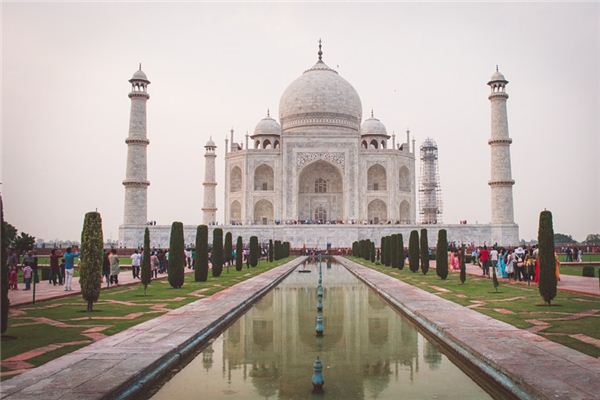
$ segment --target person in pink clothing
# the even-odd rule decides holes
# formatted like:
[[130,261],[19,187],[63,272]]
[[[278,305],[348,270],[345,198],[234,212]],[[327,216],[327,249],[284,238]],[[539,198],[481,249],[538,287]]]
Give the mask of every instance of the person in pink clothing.
[[489,251],[485,245],[484,245],[483,249],[481,249],[479,258],[482,265],[483,272],[483,276],[485,276],[489,277],[490,257]]

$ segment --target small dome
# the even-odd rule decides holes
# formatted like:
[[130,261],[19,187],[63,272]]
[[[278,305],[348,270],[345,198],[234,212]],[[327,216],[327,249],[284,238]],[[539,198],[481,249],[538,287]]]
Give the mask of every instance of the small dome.
[[135,72],[130,80],[131,81],[137,80],[142,81],[148,82],[149,84],[149,81],[146,75],[141,69],[141,63],[139,69]]
[[206,143],[205,147],[216,147],[215,143],[212,139],[212,137],[210,137],[208,141]]
[[267,113],[267,116],[260,121],[256,126],[254,130],[253,136],[266,135],[274,135],[278,136],[281,135],[281,127],[279,123],[274,119],[270,117],[269,113]]
[[362,123],[361,128],[361,135],[376,135],[387,136],[387,131],[384,124],[378,119],[372,116],[367,119]]
[[507,82],[503,74],[498,71],[498,68],[496,68],[496,70],[492,76],[490,80],[490,82],[498,81],[502,81]]

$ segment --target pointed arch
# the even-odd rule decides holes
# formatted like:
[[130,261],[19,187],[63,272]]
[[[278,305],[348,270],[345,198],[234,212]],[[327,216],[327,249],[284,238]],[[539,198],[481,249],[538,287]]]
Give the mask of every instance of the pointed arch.
[[261,199],[255,203],[254,208],[254,220],[255,224],[260,224],[265,225],[273,223],[274,210],[271,202],[265,199]]
[[410,174],[409,170],[406,166],[402,166],[399,171],[399,187],[401,191],[410,191]]
[[368,169],[367,174],[367,190],[383,191],[387,190],[387,185],[386,170],[382,165],[378,164],[374,164]]
[[230,223],[234,224],[236,223],[240,223],[241,221],[241,204],[236,200],[235,200],[231,203],[230,208]]
[[241,169],[237,166],[235,166],[231,169],[230,178],[230,192],[236,192],[241,191],[242,185],[242,173]]
[[387,222],[387,206],[384,200],[376,199],[371,201],[368,205],[368,219],[369,223],[378,224]]
[[403,224],[409,224],[411,223],[410,212],[410,205],[408,201],[407,200],[403,200],[400,205],[400,223]]
[[254,178],[254,191],[270,191],[274,190],[274,172],[272,167],[266,164],[262,164],[255,169]]

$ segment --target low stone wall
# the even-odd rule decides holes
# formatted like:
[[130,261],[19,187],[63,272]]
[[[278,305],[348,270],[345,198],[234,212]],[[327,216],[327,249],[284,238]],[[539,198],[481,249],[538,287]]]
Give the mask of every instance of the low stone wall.
[[[406,244],[412,230],[428,229],[429,246],[435,246],[437,242],[437,237],[439,229],[446,229],[448,234],[448,241],[460,243],[492,244],[496,242],[501,245],[508,246],[518,245],[518,225],[462,224],[430,225],[347,225],[337,224],[335,225],[233,225],[209,226],[209,241],[212,241],[212,230],[216,227],[222,228],[226,232],[232,232],[235,241],[237,236],[242,236],[245,243],[249,240],[250,236],[257,236],[260,241],[276,240],[289,241],[292,248],[325,248],[329,242],[333,248],[350,248],[353,241],[364,239],[370,239],[379,244],[381,237],[397,233],[402,233]],[[122,225],[119,229],[119,242],[122,247],[134,248],[143,246],[144,225]],[[149,226],[151,243],[153,247],[168,247],[171,227],[167,225]],[[195,244],[196,226],[184,226],[185,243],[191,245]]]

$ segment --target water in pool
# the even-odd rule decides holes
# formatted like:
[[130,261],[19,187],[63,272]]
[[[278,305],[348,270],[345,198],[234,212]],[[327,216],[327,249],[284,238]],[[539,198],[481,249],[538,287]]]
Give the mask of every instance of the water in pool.
[[[314,398],[347,400],[354,399],[490,399],[489,395],[439,351],[439,347],[421,335],[412,324],[382,300],[368,287],[339,264],[333,263],[329,269],[324,262],[322,266],[324,294],[323,305],[324,337],[316,337],[318,266],[309,263],[310,273],[294,272],[261,299],[233,324],[217,337],[194,359],[162,386],[152,398],[158,400],[206,399],[303,399]],[[314,362],[318,355],[322,359],[325,383],[323,393],[313,394],[311,380]]]

